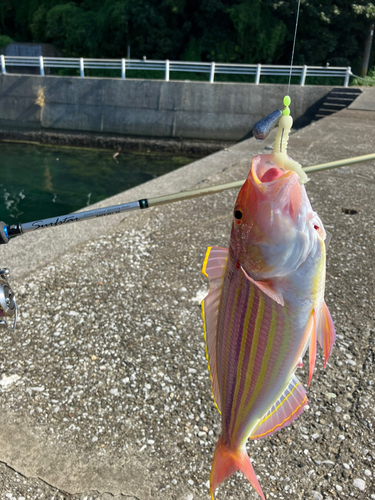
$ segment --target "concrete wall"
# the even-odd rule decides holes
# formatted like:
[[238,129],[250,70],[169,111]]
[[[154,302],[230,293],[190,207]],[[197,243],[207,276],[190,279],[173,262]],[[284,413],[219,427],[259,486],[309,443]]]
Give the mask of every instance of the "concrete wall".
[[[0,80],[0,128],[15,129],[42,129],[46,131],[69,131],[122,134],[127,136],[236,141],[247,135],[256,121],[277,108],[282,107],[282,99],[286,92],[286,85],[262,85],[222,83],[211,84],[207,83],[177,81],[169,82],[150,80],[126,80],[114,79],[1,75]],[[291,86],[290,93],[292,101],[291,110],[294,120],[304,114],[308,108],[328,94],[332,87],[324,86]]]

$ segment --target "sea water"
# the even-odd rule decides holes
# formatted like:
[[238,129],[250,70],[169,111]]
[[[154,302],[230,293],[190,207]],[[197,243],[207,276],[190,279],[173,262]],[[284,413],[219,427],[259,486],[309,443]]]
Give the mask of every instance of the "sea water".
[[175,155],[150,153],[146,154],[122,152],[115,156],[116,151],[72,148],[50,147],[30,144],[12,143],[0,143],[0,220],[10,224],[31,221],[70,213],[164,174],[191,162],[197,158]]

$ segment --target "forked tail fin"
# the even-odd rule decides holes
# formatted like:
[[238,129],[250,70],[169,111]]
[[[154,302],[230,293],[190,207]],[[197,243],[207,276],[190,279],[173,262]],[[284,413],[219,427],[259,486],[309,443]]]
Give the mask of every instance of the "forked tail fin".
[[211,500],[215,499],[214,494],[216,489],[224,480],[229,479],[238,469],[242,472],[263,500],[265,500],[265,498],[256,476],[249,458],[245,449],[232,450],[226,447],[222,442],[222,437],[220,436],[215,450],[211,469],[210,480],[210,488]]

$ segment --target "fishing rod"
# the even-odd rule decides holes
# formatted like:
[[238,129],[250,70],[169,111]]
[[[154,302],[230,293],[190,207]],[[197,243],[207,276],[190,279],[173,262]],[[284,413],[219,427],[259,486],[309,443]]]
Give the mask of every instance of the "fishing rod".
[[[153,198],[146,198],[127,203],[91,210],[19,224],[8,225],[0,221],[0,244],[7,244],[11,238],[40,229],[50,228],[72,223],[136,210],[140,210],[161,205],[217,193],[227,190],[241,187],[245,181],[245,179],[229,183],[182,192]],[[17,307],[14,293],[9,284],[10,271],[5,268],[0,270],[0,326],[11,330],[15,330],[17,319]],[[307,167],[303,169],[305,174],[316,172],[373,160],[375,159],[375,153],[366,155],[355,157]],[[253,130],[253,134],[256,140],[262,140],[267,137],[285,111],[276,110],[255,124]],[[283,100],[286,106],[290,105],[290,99],[287,95]],[[6,319],[13,317],[13,326],[9,325]]]
[[[153,198],[146,198],[131,202],[97,209],[74,213],[56,217],[24,223],[8,225],[4,222],[0,222],[0,244],[8,243],[10,238],[31,232],[40,229],[50,228],[105,216],[149,208],[161,205],[190,199],[217,193],[227,190],[241,187],[245,181],[245,179],[229,183],[191,190]],[[305,173],[312,173],[369,161],[375,160],[375,153],[371,154],[348,158],[327,163],[319,164],[303,168]]]
[[[161,205],[217,193],[227,190],[241,187],[246,180],[240,180],[229,183],[208,187],[152,198],[146,198],[128,203],[113,206],[60,216],[32,222],[8,226],[4,222],[0,222],[0,244],[8,243],[10,238],[36,230],[59,226],[109,215],[148,208]],[[10,330],[14,330],[17,322],[17,307],[15,297],[8,281],[10,274],[8,269],[0,269],[0,328],[4,327]],[[368,161],[375,160],[375,153],[367,155],[349,158],[303,168],[306,173],[311,173]],[[13,326],[8,325],[6,318],[13,318]]]

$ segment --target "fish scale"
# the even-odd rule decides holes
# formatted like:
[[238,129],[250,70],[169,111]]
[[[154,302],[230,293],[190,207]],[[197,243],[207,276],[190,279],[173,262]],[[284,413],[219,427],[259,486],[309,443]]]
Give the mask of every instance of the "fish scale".
[[[239,334],[237,339],[233,333],[232,345],[237,347],[237,355],[230,356],[234,367],[241,367],[240,371],[236,368],[232,373],[232,380],[226,382],[226,390],[229,394],[226,400],[229,410],[228,415],[223,411],[223,441],[226,442],[226,435],[231,434],[231,445],[234,446],[242,441],[243,427],[255,426],[255,422],[259,421],[277,397],[273,393],[266,399],[258,400],[256,407],[252,402],[256,393],[256,387],[266,383],[272,376],[274,363],[280,359],[280,349],[283,339],[284,316],[282,312],[277,313],[276,308],[272,303],[271,299],[262,297],[261,292],[252,284],[248,282],[245,296],[250,297],[252,291],[255,296],[253,304],[250,299],[246,304],[250,312],[250,317],[246,332],[244,332],[244,321],[240,321],[237,326]],[[256,345],[252,350],[252,345],[254,341],[254,333],[259,303],[260,299],[265,303],[260,323],[259,336],[256,340]],[[234,421],[234,415],[247,414],[252,409],[253,416],[251,421],[246,423],[239,428],[235,430]],[[273,385],[273,392],[279,397],[289,380],[290,372],[290,367],[284,376],[287,380]],[[276,312],[276,322],[272,340],[269,339],[269,333],[272,321],[272,309]],[[264,361],[265,353],[268,352],[269,358]],[[238,346],[243,347],[242,357]],[[245,334],[245,346],[241,345]],[[254,358],[250,356],[253,349]],[[244,365],[244,360],[248,360],[248,363]],[[262,368],[265,372],[261,376]],[[290,358],[290,353],[285,353]],[[278,370],[278,376],[282,375]],[[246,408],[251,405],[253,408]]]

